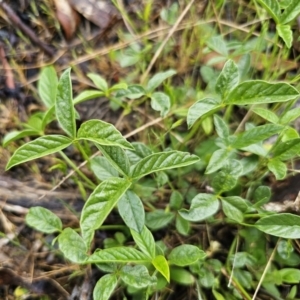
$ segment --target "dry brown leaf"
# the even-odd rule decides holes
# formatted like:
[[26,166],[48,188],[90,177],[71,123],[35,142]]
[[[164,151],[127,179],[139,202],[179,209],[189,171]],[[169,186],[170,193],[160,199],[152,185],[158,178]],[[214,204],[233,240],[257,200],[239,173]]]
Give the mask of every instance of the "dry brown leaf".
[[54,0],[54,1],[56,8],[56,15],[58,20],[60,24],[63,29],[66,39],[69,40],[72,38],[75,32],[80,19],[78,13],[73,9],[68,0]]
[[115,7],[107,1],[95,0],[69,0],[70,5],[81,14],[88,20],[101,28],[106,28],[110,23],[113,18],[117,15],[117,11]]

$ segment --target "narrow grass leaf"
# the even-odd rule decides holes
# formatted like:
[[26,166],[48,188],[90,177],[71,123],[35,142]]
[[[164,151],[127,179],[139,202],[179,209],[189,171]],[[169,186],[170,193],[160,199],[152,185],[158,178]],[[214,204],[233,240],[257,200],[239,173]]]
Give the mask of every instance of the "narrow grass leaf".
[[278,159],[274,158],[269,161],[267,165],[268,169],[274,174],[277,180],[282,180],[286,177],[287,171],[287,167],[285,163]]
[[279,122],[279,119],[276,114],[271,111],[271,110],[258,107],[254,107],[253,109],[252,107],[252,111],[261,117],[270,122],[276,124]]
[[148,286],[154,285],[155,284],[157,280],[155,276],[150,276],[148,269],[143,265],[139,265],[133,266],[127,265],[121,268],[120,275],[121,279],[128,285],[138,289],[145,288]]
[[280,132],[284,127],[280,125],[272,124],[265,124],[267,125],[258,126],[250,129],[244,132],[239,134],[236,136],[236,140],[232,143],[231,147],[238,149],[243,148],[262,141]]
[[55,69],[53,66],[48,66],[44,68],[43,68],[39,76],[38,87],[38,92],[41,99],[47,108],[48,108],[52,107],[55,103],[57,88],[58,81]]
[[25,219],[28,226],[32,227],[35,229],[45,233],[52,233],[63,230],[62,229],[62,223],[59,217],[57,216],[49,210],[42,207],[34,207],[30,208],[28,213],[27,214]]
[[198,248],[198,247],[192,245],[184,244],[186,245],[181,245],[172,249],[171,253],[169,254],[168,259],[170,263],[179,266],[187,266],[197,262],[199,259],[203,259],[206,255],[206,253]]
[[183,218],[189,221],[196,222],[204,220],[209,217],[213,215],[218,211],[219,207],[219,202],[216,196],[214,195],[201,193],[197,195],[192,199],[191,206],[189,210],[183,209],[180,210],[179,213]]
[[106,274],[99,279],[93,291],[93,299],[102,300],[109,300],[117,285],[117,279],[116,275],[112,274]]
[[287,25],[280,24],[276,25],[276,30],[278,34],[283,40],[288,48],[290,49],[292,45],[293,39],[293,32],[290,25]]
[[168,78],[176,74],[176,71],[174,70],[169,70],[167,71],[158,73],[153,76],[149,81],[146,88],[147,92],[151,92],[160,85],[161,85],[162,82]]
[[259,220],[255,223],[255,227],[264,232],[268,234],[272,235],[286,239],[300,239],[300,216],[295,215],[288,213],[282,213],[280,214],[276,214],[269,216],[264,217]]
[[280,17],[280,23],[282,24],[286,24],[288,23],[297,17],[300,13],[300,4],[299,0],[291,0],[286,8]]
[[74,105],[78,104],[85,101],[97,98],[104,96],[104,93],[100,91],[94,90],[86,90],[82,92],[77,96],[75,97],[73,101]]
[[217,79],[216,86],[215,88],[217,93],[224,99],[229,92],[239,83],[239,72],[238,67],[234,62],[233,60],[228,60],[225,64],[218,78]]
[[279,21],[279,20],[281,12],[279,2],[276,0],[257,0],[268,12],[272,17],[275,21],[277,24]]
[[70,228],[65,228],[62,233],[58,236],[59,247],[60,249],[63,253],[66,258],[73,262],[78,263],[85,263],[88,257],[87,254],[87,248],[81,236],[74,230]]
[[191,106],[188,111],[187,118],[187,123],[189,128],[201,117],[210,112],[212,112],[218,110],[221,106],[220,100],[211,98],[205,98],[198,101]]
[[130,171],[130,167],[129,160],[125,152],[122,148],[115,146],[107,146],[101,145],[103,146],[96,145],[97,147],[105,157],[117,171],[125,176],[128,176]]
[[91,120],[84,122],[81,126],[78,131],[78,136],[77,134],[78,139],[85,139],[101,145],[110,146],[118,146],[122,148],[133,149],[132,145],[125,139],[122,135],[113,125],[103,121],[99,120]]
[[151,259],[145,254],[133,248],[127,247],[114,247],[112,248],[105,249],[103,250],[99,250],[95,252],[89,257],[88,262],[91,263],[106,263],[110,262],[123,263],[136,263],[151,262]]
[[73,141],[69,138],[64,136],[58,135],[48,135],[46,136],[40,137],[34,140],[25,144],[16,150],[8,162],[6,169],[7,170],[16,165],[29,161],[51,154],[59,151],[69,146]]
[[281,102],[286,102],[295,99],[299,96],[299,92],[295,88],[290,85],[286,83],[269,83],[264,81],[256,80],[251,81],[246,81],[240,84],[231,91],[227,98],[225,102],[226,104],[247,105],[268,103]]
[[63,72],[57,86],[57,91],[55,105],[55,109],[56,117],[61,127],[70,137],[75,138],[76,134],[75,112],[72,94],[72,86],[70,74],[71,69],[69,68]]
[[152,109],[153,109],[160,112],[160,114],[162,117],[166,116],[169,111],[171,106],[170,97],[166,94],[162,92],[156,92],[151,94],[151,105]]
[[170,281],[170,271],[168,263],[165,257],[161,255],[157,255],[152,261],[152,263],[156,270],[162,274],[169,283]]
[[277,158],[283,161],[287,160],[299,155],[300,153],[300,138],[296,138],[296,139],[289,140],[282,142],[274,149],[272,154],[273,156],[273,158]]
[[133,230],[131,230],[131,234],[135,242],[139,248],[143,253],[147,255],[151,258],[154,258],[155,256],[155,241],[153,236],[150,230],[145,226],[144,226],[142,231],[143,232],[139,233]]
[[141,200],[133,191],[128,190],[120,199],[118,203],[118,210],[120,215],[124,221],[127,226],[131,229],[135,230],[137,232],[141,233],[144,227],[145,221],[145,213],[142,201]]
[[209,163],[207,167],[205,172],[206,174],[210,174],[222,168],[225,164],[231,154],[231,152],[226,149],[219,149],[215,151],[214,151],[209,161]]
[[109,178],[98,185],[88,199],[83,208],[80,221],[80,225],[82,232],[83,237],[85,242],[89,246],[92,240],[94,233],[94,231],[100,227],[108,215],[115,206],[119,200],[129,187],[130,187],[131,183],[124,179],[118,178]]
[[88,76],[86,77],[88,77],[93,81],[94,85],[102,91],[105,92],[108,90],[108,85],[105,79],[99,75],[98,74],[90,73],[86,75]]
[[133,179],[137,178],[142,177],[148,174],[164,170],[182,167],[190,165],[196,163],[200,159],[195,155],[191,155],[190,153],[177,151],[170,151],[164,152],[156,153],[146,157],[133,166],[132,173],[131,171],[131,176]]

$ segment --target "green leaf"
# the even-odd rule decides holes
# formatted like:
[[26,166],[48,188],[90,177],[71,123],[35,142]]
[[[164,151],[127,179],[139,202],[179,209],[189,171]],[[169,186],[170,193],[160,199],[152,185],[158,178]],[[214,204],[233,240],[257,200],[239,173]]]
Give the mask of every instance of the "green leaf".
[[240,149],[262,141],[278,133],[282,130],[283,130],[283,126],[274,124],[265,124],[267,125],[258,126],[250,129],[237,135],[235,140],[231,145],[233,148]]
[[110,248],[102,250],[98,250],[96,251],[89,257],[88,262],[91,263],[106,263],[111,262],[124,263],[128,263],[130,262],[135,263],[139,263],[150,262],[151,260],[148,256],[137,250],[133,248],[129,247],[112,247],[114,248]]
[[225,103],[228,104],[244,105],[257,104],[271,103],[280,102],[286,102],[295,99],[299,96],[299,92],[295,88],[290,85],[286,83],[269,83],[264,81],[256,80],[251,81],[246,81],[240,84],[231,91],[226,100]]
[[278,271],[281,277],[282,277],[282,281],[286,283],[293,284],[298,284],[300,281],[300,270],[292,268],[283,268]]
[[188,128],[189,128],[201,117],[210,112],[211,112],[215,111],[221,107],[221,103],[219,99],[207,98],[205,98],[200,100],[195,103],[189,108],[187,116],[187,120]]
[[75,138],[76,134],[75,112],[74,107],[72,95],[72,86],[70,74],[71,68],[65,70],[60,79],[57,86],[57,91],[55,105],[55,109],[56,117],[61,127],[70,137]]
[[170,203],[169,203],[171,208],[177,210],[181,208],[183,203],[184,199],[183,195],[178,191],[176,190],[174,190],[171,195],[170,198]]
[[219,207],[219,202],[216,196],[214,195],[201,193],[197,195],[192,199],[191,206],[189,210],[183,209],[179,211],[179,214],[185,219],[189,221],[196,222],[204,220],[213,215],[218,211]]
[[111,164],[114,168],[122,174],[126,176],[128,176],[130,171],[130,166],[128,158],[125,152],[122,148],[114,146],[103,146],[96,145],[97,147]]
[[90,73],[86,75],[88,76],[86,77],[88,77],[93,81],[94,85],[102,91],[105,92],[108,90],[108,85],[105,79],[99,75],[97,74]]
[[78,139],[85,139],[101,145],[110,146],[118,146],[122,148],[133,149],[131,145],[113,125],[103,121],[99,120],[91,120],[84,122],[81,126],[78,131],[78,136],[77,134]]
[[222,168],[225,164],[232,152],[226,149],[219,149],[215,151],[214,151],[211,157],[208,165],[205,172],[206,174],[210,174]]
[[104,93],[96,90],[86,90],[82,92],[77,96],[75,97],[73,101],[74,105],[78,104],[85,101],[97,98],[104,96]]
[[279,4],[277,0],[257,0],[268,12],[272,17],[277,24],[279,21],[280,15],[281,13]]
[[188,236],[191,228],[190,224],[187,220],[183,219],[181,215],[178,214],[176,217],[176,221],[175,223],[176,229],[181,235]]
[[271,111],[268,109],[266,109],[258,107],[254,107],[253,109],[252,107],[252,111],[261,117],[270,122],[276,124],[278,123],[279,119],[276,114],[275,114]]
[[24,130],[20,131],[12,131],[5,135],[2,141],[3,147],[7,146],[10,142],[17,140],[24,137],[33,136],[37,136],[41,133],[35,130],[27,129]]
[[217,115],[215,113],[214,117],[214,121],[215,129],[217,133],[220,138],[225,139],[229,136],[229,130],[228,126],[224,120]]
[[42,130],[45,130],[45,128],[51,121],[55,120],[55,105],[52,106],[46,111],[43,117],[41,126]]
[[121,278],[127,285],[132,286],[138,289],[144,288],[155,284],[157,280],[155,276],[150,276],[147,268],[143,265],[138,265],[134,266],[126,265],[128,266],[123,266],[120,272],[120,276]]
[[128,227],[140,233],[141,233],[144,227],[145,221],[145,213],[142,201],[141,200],[133,191],[128,190],[120,199],[118,203],[118,207],[119,213],[122,218],[127,226]]
[[281,180],[285,178],[286,176],[287,171],[287,167],[285,163],[284,164],[281,160],[274,158],[276,159],[271,159],[268,163],[268,168],[275,176],[277,180]]
[[293,128],[288,126],[289,127],[286,127],[282,136],[282,142],[286,142],[285,141],[299,138],[299,134],[297,130]]
[[26,216],[26,222],[28,226],[35,228],[35,229],[45,233],[52,233],[63,230],[62,229],[62,223],[59,217],[57,216],[49,210],[42,207],[33,207],[29,209],[29,211]]
[[170,263],[179,266],[187,266],[197,262],[199,259],[203,259],[206,255],[206,253],[198,248],[198,247],[192,245],[184,244],[186,245],[181,245],[172,249],[171,253],[169,254],[168,259]]
[[234,188],[237,183],[237,179],[236,176],[234,176],[223,171],[220,171],[214,176],[211,184],[216,193],[220,194],[221,193],[227,191],[229,191]]
[[129,158],[131,164],[135,164],[141,160],[142,159],[154,153],[143,143],[137,142],[133,142],[132,145],[134,148],[134,150],[126,150],[126,152]]
[[96,285],[93,292],[93,299],[98,300],[109,300],[113,292],[117,285],[117,277],[113,274],[106,274],[100,278],[96,284]]
[[293,39],[293,33],[290,25],[286,25],[278,24],[276,26],[276,30],[278,34],[283,40],[288,48],[290,49],[292,45]]
[[94,231],[100,227],[105,220],[108,215],[129,187],[130,187],[131,183],[124,179],[112,177],[104,181],[97,186],[86,202],[83,208],[80,221],[80,225],[82,232],[83,237],[87,245],[89,246],[91,242],[93,237]]
[[215,88],[217,93],[224,99],[229,92],[239,83],[239,73],[238,66],[232,60],[228,60],[224,66],[222,71],[217,79],[216,86]]
[[169,71],[161,72],[156,74],[149,80],[146,88],[147,92],[151,92],[160,85],[161,85],[162,82],[168,78],[176,74],[176,71],[174,70],[167,70]]
[[148,174],[164,170],[182,167],[187,166],[193,164],[200,160],[196,155],[192,155],[186,152],[174,151],[169,151],[167,152],[162,152],[156,153],[146,157],[133,166],[133,168],[131,172],[131,176],[133,179],[142,177]]
[[139,248],[143,253],[147,255],[151,258],[154,258],[155,256],[155,241],[153,236],[150,230],[145,226],[144,227],[141,233],[139,233],[133,230],[131,230],[131,234],[135,242]]
[[253,197],[254,201],[257,202],[261,201],[265,201],[265,203],[267,203],[271,197],[271,191],[270,187],[266,186],[259,186],[255,191]]
[[243,198],[236,196],[231,196],[227,197],[223,197],[221,201],[224,214],[230,219],[231,219],[239,223],[241,223],[242,222],[244,217],[243,218],[244,211],[245,213],[248,207],[248,206],[246,202]]
[[121,90],[117,92],[115,96],[118,98],[122,98],[125,97],[131,99],[136,99],[141,98],[144,94],[145,96],[146,92],[143,86],[135,84],[133,85],[129,85],[127,89],[125,90]]
[[223,56],[226,57],[228,56],[228,52],[226,43],[223,37],[221,36],[215,36],[215,35],[208,40],[207,41],[207,46],[218,53],[219,53]]
[[146,214],[146,224],[149,228],[153,230],[157,230],[166,226],[174,219],[174,214],[171,212],[166,212],[163,210],[157,209],[157,210],[147,213]]
[[69,138],[64,136],[58,135],[46,135],[48,136],[43,136],[36,139],[23,145],[15,151],[13,155],[8,162],[6,169],[7,170],[16,165],[42,157],[59,151],[69,146],[73,141]]
[[102,181],[107,179],[111,177],[117,177],[118,175],[118,173],[116,169],[112,167],[112,166],[108,160],[105,157],[99,156],[94,158],[90,161],[90,166],[92,170],[98,179],[102,180]]
[[171,265],[170,271],[170,275],[171,281],[173,281],[180,284],[181,285],[191,286],[192,285],[195,283],[195,277],[187,270],[183,268],[172,266]]
[[298,107],[291,110],[289,110],[280,117],[279,123],[283,125],[287,125],[289,124],[300,116],[300,107]]
[[128,85],[124,82],[119,82],[121,83],[114,84],[109,90],[109,92],[122,90],[126,90],[128,89]]
[[44,68],[43,68],[39,76],[38,87],[38,92],[41,99],[47,108],[48,108],[52,107],[55,103],[57,88],[58,81],[55,69],[53,66],[48,66]]
[[259,220],[255,223],[255,227],[264,232],[268,234],[272,235],[286,239],[300,239],[300,216],[295,215],[288,213],[282,213],[280,214],[276,214],[269,216],[264,217]]
[[237,160],[233,159],[228,159],[222,169],[226,174],[229,174],[236,178],[240,177],[243,173],[243,166],[241,162]]
[[87,248],[81,236],[74,230],[70,228],[65,228],[62,233],[58,236],[59,247],[60,249],[63,253],[66,258],[73,262],[78,263],[84,263],[88,259],[87,252]]
[[280,17],[280,23],[282,24],[286,24],[293,20],[294,19],[299,15],[300,11],[300,2],[297,0],[291,0],[288,6],[284,11]]
[[169,111],[171,106],[170,97],[164,93],[162,92],[156,92],[151,94],[151,105],[152,109],[153,109],[160,112],[160,114],[162,117],[166,116]]
[[289,141],[282,142],[276,147],[274,148],[273,153],[273,158],[276,158],[283,161],[294,158],[294,157],[299,155],[300,151],[300,138],[296,138],[298,139],[287,140]]
[[169,283],[170,281],[170,271],[168,263],[164,256],[160,255],[157,255],[152,261],[152,263],[156,270],[162,274]]

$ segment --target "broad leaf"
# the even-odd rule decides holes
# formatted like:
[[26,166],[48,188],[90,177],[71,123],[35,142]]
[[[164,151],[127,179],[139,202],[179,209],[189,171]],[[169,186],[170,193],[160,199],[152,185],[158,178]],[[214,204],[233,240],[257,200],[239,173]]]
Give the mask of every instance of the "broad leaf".
[[120,90],[116,93],[115,97],[117,98],[121,98],[125,97],[131,99],[137,99],[141,97],[146,94],[146,92],[142,85],[133,84],[135,85],[129,85],[127,89],[125,90]]
[[133,248],[129,247],[112,247],[114,248],[110,248],[102,250],[98,250],[96,251],[89,257],[88,262],[91,263],[106,263],[110,262],[125,263],[130,263],[128,262],[137,263],[150,262],[151,260],[147,255]]
[[206,174],[210,174],[222,168],[225,164],[231,154],[231,153],[229,150],[225,149],[219,149],[215,151],[214,151],[211,157],[208,165],[205,172]]
[[139,265],[133,266],[128,265],[121,268],[120,275],[121,278],[127,285],[132,286],[138,289],[144,288],[148,286],[153,285],[155,284],[157,280],[155,276],[150,276],[149,273],[148,269],[143,265]]
[[226,104],[247,105],[268,103],[285,102],[295,99],[299,96],[299,92],[295,88],[290,85],[286,83],[269,83],[264,81],[256,80],[251,81],[246,81],[240,84],[231,91],[227,98],[225,102]]
[[196,222],[204,220],[213,215],[218,211],[219,207],[219,202],[216,196],[214,195],[201,193],[197,195],[192,199],[191,206],[189,210],[183,209],[179,211],[179,214],[185,219],[189,221]]
[[70,137],[75,138],[76,134],[75,112],[74,107],[72,95],[72,86],[70,74],[71,68],[65,70],[60,79],[57,86],[57,91],[55,105],[55,109],[56,117],[61,127]]
[[280,17],[280,23],[282,24],[286,24],[293,20],[294,19],[299,15],[300,11],[300,4],[299,0],[291,0],[288,6],[284,11]]
[[211,184],[215,192],[219,194],[226,191],[229,191],[234,188],[237,183],[237,177],[227,173],[223,171],[220,171],[214,176]]
[[290,25],[285,25],[279,24],[277,25],[276,26],[276,30],[278,34],[283,40],[285,43],[287,47],[287,48],[291,48],[293,40],[293,32]]
[[240,177],[243,173],[243,166],[241,162],[237,160],[233,159],[228,159],[222,169],[226,174],[229,174],[236,178]]
[[300,107],[298,107],[287,111],[284,115],[280,117],[279,123],[283,125],[287,125],[291,123],[293,121],[299,117],[300,117]]
[[223,37],[221,36],[215,36],[214,34],[214,36],[207,40],[207,46],[218,53],[220,53],[222,56],[227,57],[228,55],[228,51],[226,43]]
[[73,262],[78,263],[85,263],[88,257],[86,253],[87,253],[87,248],[81,236],[74,230],[70,228],[65,228],[62,233],[58,236],[59,247],[60,249],[63,253],[66,258]]
[[244,217],[243,218],[244,211],[245,213],[248,207],[248,206],[246,202],[243,198],[236,196],[231,196],[227,197],[223,197],[221,201],[222,203],[222,208],[224,213],[228,218],[240,223],[242,222]]
[[62,229],[62,223],[59,217],[57,216],[49,210],[42,207],[33,207],[29,209],[29,211],[26,216],[26,222],[28,226],[35,228],[35,229],[45,233],[51,233],[59,231],[63,230]]
[[281,277],[282,277],[282,281],[286,283],[293,284],[299,284],[300,280],[300,270],[293,268],[283,268],[278,271]]
[[141,200],[133,191],[128,190],[121,198],[118,203],[118,207],[119,213],[122,218],[127,226],[131,229],[135,230],[137,232],[141,233],[144,227],[145,221],[145,213],[142,201]]
[[174,151],[169,151],[167,152],[162,152],[153,154],[143,159],[133,166],[133,168],[131,172],[131,176],[133,179],[142,177],[148,174],[164,170],[170,169],[177,168],[190,165],[200,160],[196,155],[192,155],[186,152]]
[[291,159],[300,154],[300,138],[296,138],[298,139],[287,140],[289,141],[282,142],[276,147],[274,148],[273,153],[273,157],[282,160],[286,160]]
[[154,258],[155,256],[155,241],[153,236],[150,230],[145,226],[144,227],[141,233],[139,233],[133,230],[131,230],[131,234],[135,242],[141,251],[147,255],[151,258]]
[[279,21],[280,15],[281,13],[279,3],[277,0],[257,0],[268,12],[272,17],[275,21],[277,24]]
[[85,101],[93,99],[104,96],[104,93],[100,91],[94,90],[86,90],[82,92],[77,96],[75,97],[73,101],[74,105],[78,104]]
[[102,91],[106,92],[108,89],[108,85],[105,79],[99,75],[98,74],[90,73],[86,75],[93,81],[94,85]]
[[181,267],[170,266],[170,277],[172,282],[179,283],[180,285],[189,286],[195,284],[195,277],[187,270]]
[[154,152],[143,143],[137,142],[133,142],[132,145],[134,148],[134,150],[126,150],[126,153],[129,159],[131,164],[135,164],[142,159],[152,154]]
[[118,175],[118,173],[116,169],[112,167],[112,166],[108,160],[104,157],[100,156],[97,156],[90,161],[90,166],[92,170],[97,178],[103,181],[111,177],[117,177]]
[[33,136],[39,136],[41,133],[39,131],[30,129],[24,129],[26,130],[18,131],[12,131],[5,135],[2,141],[2,143],[4,147],[8,145],[11,142],[19,139],[24,137]]
[[161,85],[162,82],[168,78],[176,74],[176,71],[174,70],[168,70],[168,71],[155,74],[149,81],[146,88],[147,92],[151,92],[160,85]]
[[169,283],[170,281],[170,271],[168,263],[165,257],[161,255],[157,255],[152,261],[152,263],[156,270],[162,274]]
[[78,136],[77,134],[78,139],[85,139],[101,145],[110,146],[118,146],[122,148],[133,149],[131,145],[113,125],[103,121],[99,120],[91,120],[84,122],[81,126],[78,131]]
[[47,136],[40,137],[33,141],[27,143],[22,146],[15,151],[13,155],[10,159],[6,167],[6,171],[7,170],[16,165],[42,157],[59,151],[69,146],[73,141],[69,138],[64,136],[58,135],[45,135]]
[[286,239],[300,239],[300,216],[295,215],[287,213],[282,213],[280,214],[276,214],[269,216],[264,217],[259,220],[255,223],[255,227],[264,232],[268,234],[272,235]]
[[205,98],[198,101],[191,106],[188,111],[187,118],[187,123],[189,128],[201,117],[207,113],[215,111],[221,107],[221,103],[219,99],[207,98]]
[[130,166],[128,158],[125,152],[122,148],[115,146],[103,146],[96,145],[97,147],[102,153],[105,157],[117,171],[126,176],[128,176],[130,171]]
[[53,66],[48,66],[44,68],[43,68],[39,76],[38,88],[38,92],[41,99],[47,108],[48,108],[52,107],[55,103],[57,88],[58,81],[55,69]]
[[258,107],[254,107],[253,109],[252,107],[252,111],[261,117],[270,122],[275,124],[278,123],[279,119],[276,114],[274,114],[271,110]]
[[191,226],[190,227],[190,222],[186,220],[180,215],[178,214],[176,217],[175,223],[176,229],[181,235],[188,236],[190,232]]
[[223,119],[219,117],[219,116],[215,114],[214,117],[214,121],[215,129],[217,133],[220,138],[225,139],[229,136],[229,130],[228,126]]
[[203,259],[206,255],[206,253],[195,246],[186,244],[187,245],[183,245],[173,248],[171,252],[168,257],[168,259],[170,263],[178,266],[187,266],[197,262],[199,259]]
[[238,66],[232,60],[228,60],[224,66],[222,71],[217,79],[216,86],[215,88],[217,93],[224,99],[225,99],[227,94],[239,83],[239,73]]
[[117,278],[115,275],[111,274],[106,274],[99,279],[93,291],[93,299],[102,300],[109,300],[113,292],[117,285]]
[[162,92],[156,92],[151,94],[151,105],[152,109],[153,109],[160,112],[160,114],[162,117],[166,116],[169,111],[171,106],[170,97],[164,93]]
[[158,209],[157,210],[150,212],[146,213],[146,226],[153,230],[157,230],[162,228],[168,225],[174,218],[174,213],[170,212],[165,212],[164,210]]
[[267,165],[268,169],[274,174],[277,180],[281,180],[285,178],[286,176],[287,171],[287,167],[285,163],[280,160],[275,158],[270,160]]
[[240,149],[262,141],[280,132],[283,128],[283,126],[274,124],[265,124],[267,125],[258,126],[250,129],[244,132],[239,134],[236,136],[236,140],[231,145],[233,148]]
[[82,212],[80,221],[80,225],[82,232],[83,237],[87,245],[89,246],[92,240],[95,230],[99,228],[105,220],[108,215],[129,187],[130,187],[131,183],[124,179],[118,178],[111,178],[106,180],[99,184],[90,196],[84,206]]

